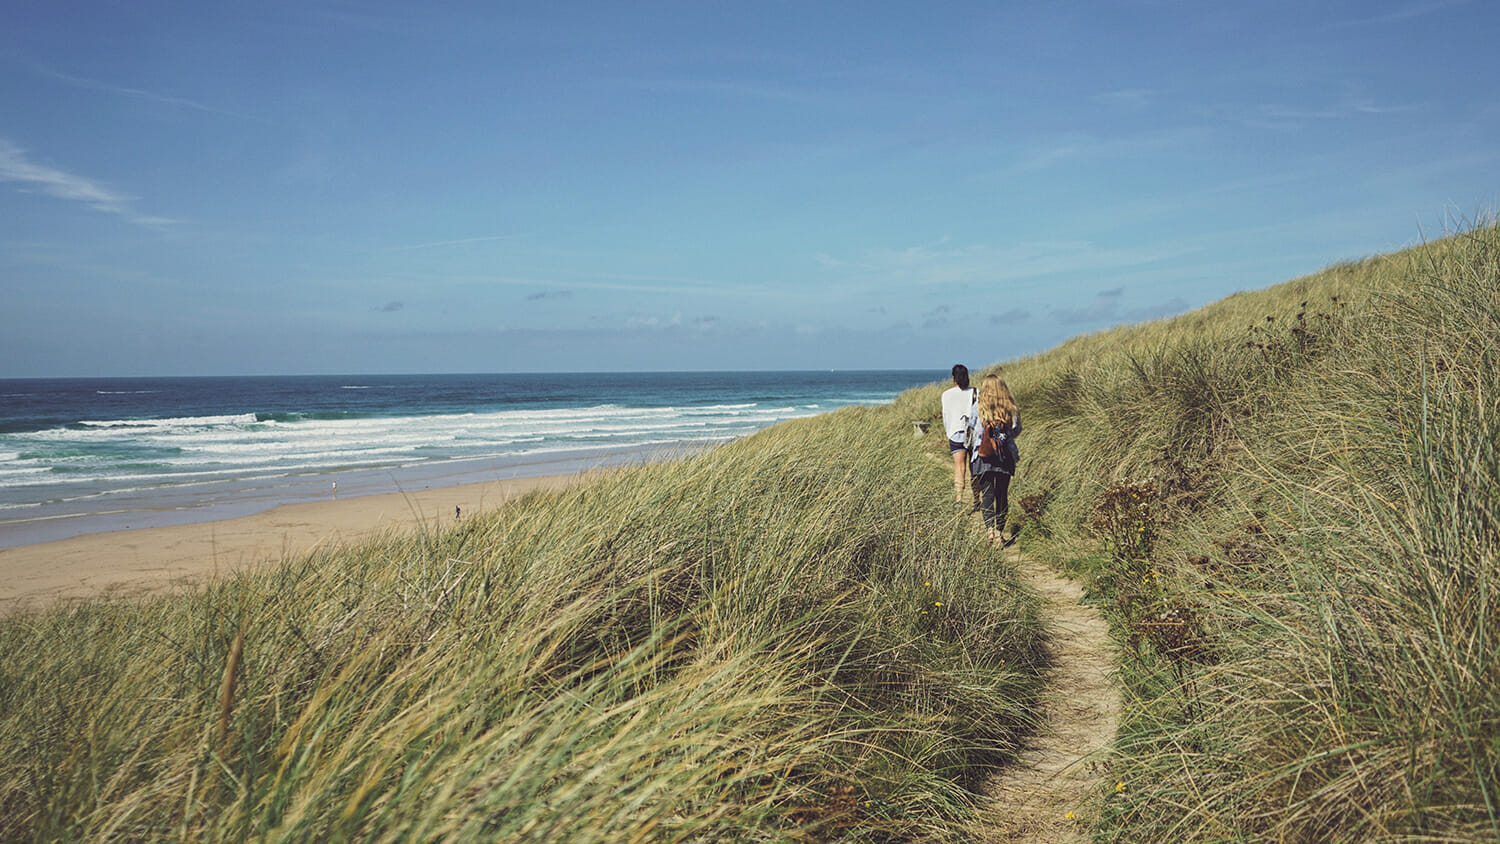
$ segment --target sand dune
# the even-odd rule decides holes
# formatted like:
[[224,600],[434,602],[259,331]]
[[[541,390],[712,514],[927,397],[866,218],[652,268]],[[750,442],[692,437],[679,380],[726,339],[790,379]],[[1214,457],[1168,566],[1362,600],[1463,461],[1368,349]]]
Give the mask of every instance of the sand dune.
[[245,517],[177,526],[153,527],[81,536],[53,542],[0,549],[0,614],[105,594],[146,595],[200,582],[212,576],[274,563],[306,552],[321,544],[354,542],[388,528],[426,524],[449,525],[455,520],[457,507],[465,517],[495,507],[534,489],[554,489],[572,482],[579,476],[555,475],[286,505]]

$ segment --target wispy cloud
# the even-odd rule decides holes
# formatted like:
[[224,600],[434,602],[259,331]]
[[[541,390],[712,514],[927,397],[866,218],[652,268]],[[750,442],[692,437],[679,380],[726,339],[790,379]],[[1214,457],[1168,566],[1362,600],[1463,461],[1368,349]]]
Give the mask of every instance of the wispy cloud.
[[518,234],[484,236],[399,245],[385,247],[380,251],[407,251],[499,241],[512,240],[525,236]]
[[0,182],[19,183],[24,191],[34,191],[63,200],[81,202],[98,211],[117,215],[137,224],[157,227],[177,222],[169,219],[142,214],[129,207],[134,198],[118,193],[90,179],[30,160],[25,150],[5,139],[0,138]]
[[1054,319],[1064,324],[1095,323],[1114,319],[1118,311],[1119,301],[1123,293],[1122,287],[1098,292],[1090,303],[1081,307],[1071,308],[1054,308],[1052,312]]
[[1041,138],[1028,150],[1024,150],[1008,170],[1025,174],[1040,172],[1057,166],[1110,161],[1148,159],[1202,143],[1210,136],[1210,129],[1202,126],[1183,126],[1127,135],[1103,136],[1081,132],[1069,132]]
[[392,301],[377,307],[374,310],[381,313],[393,313],[398,312],[404,309],[404,303],[400,301]]
[[566,272],[555,278],[504,276],[471,276],[466,280],[478,284],[523,285],[537,287],[677,295],[697,294],[733,298],[768,298],[794,296],[795,292],[782,291],[765,284],[751,284],[656,275],[610,274],[606,275],[580,272]]
[[240,112],[203,103],[192,99],[154,91],[106,82],[65,73],[38,63],[11,55],[12,59],[36,74],[76,88],[96,91],[149,102],[245,120],[259,120],[253,116]]
[[678,78],[616,78],[607,81],[617,86],[650,93],[702,95],[733,99],[755,100],[775,102],[810,103],[817,101],[817,96],[807,90],[786,85],[755,80],[676,77]]
[[922,325],[925,330],[936,330],[944,328],[949,324],[952,307],[947,304],[943,304],[925,313]]
[[1415,0],[1379,14],[1371,16],[1346,20],[1334,24],[1335,27],[1350,27],[1397,24],[1440,12],[1456,7],[1468,4],[1472,0]]
[[1174,298],[1167,301],[1136,308],[1121,308],[1125,289],[1118,287],[1099,292],[1087,305],[1073,308],[1053,308],[1051,314],[1054,320],[1065,325],[1078,325],[1144,321],[1183,312],[1188,308],[1188,303],[1180,298]]
[[331,23],[339,29],[350,29],[388,34],[404,34],[409,33],[423,22],[423,18],[419,16],[406,16],[393,13],[381,13],[359,10],[346,3],[308,3],[303,10],[313,19]]
[[1152,105],[1157,96],[1157,92],[1152,90],[1135,88],[1136,89],[1124,89],[1102,93],[1096,96],[1096,100],[1109,107],[1124,111],[1141,111]]
[[564,299],[572,297],[572,290],[552,290],[550,291],[543,291],[530,294],[525,297],[526,301],[539,301],[551,299]]
[[678,327],[682,324],[682,315],[680,311],[667,316],[645,315],[633,315],[626,317],[624,324],[628,330],[659,330]]
[[820,258],[822,266],[857,274],[863,287],[925,286],[949,284],[985,287],[998,284],[1011,291],[1044,285],[1043,277],[1059,274],[1110,271],[1153,264],[1195,252],[1200,248],[1189,242],[1163,242],[1108,248],[1083,240],[1030,241],[1000,246],[988,244],[958,245],[945,241],[902,248],[873,250],[849,261]]
[[1408,112],[1415,110],[1416,106],[1379,104],[1367,98],[1350,98],[1318,105],[1302,106],[1272,103],[1256,106],[1242,117],[1241,121],[1248,126],[1264,128],[1293,128],[1305,122],[1341,120],[1365,116],[1375,116]]
[[606,330],[618,330],[638,334],[689,334],[702,336],[719,333],[725,329],[725,321],[716,315],[703,315],[687,318],[680,310],[669,313],[657,314],[638,314],[628,315],[621,321],[607,315],[594,315],[589,318],[606,326]]

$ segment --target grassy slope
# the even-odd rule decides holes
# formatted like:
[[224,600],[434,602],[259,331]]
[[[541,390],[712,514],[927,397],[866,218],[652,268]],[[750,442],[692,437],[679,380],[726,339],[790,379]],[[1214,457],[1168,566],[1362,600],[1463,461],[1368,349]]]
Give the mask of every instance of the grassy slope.
[[290,563],[271,575],[239,578],[196,595],[142,604],[91,604],[0,623],[0,839],[387,840],[805,840],[805,836],[952,841],[970,813],[976,771],[1009,755],[1025,722],[1039,667],[1037,608],[949,503],[940,456],[911,436],[909,398],[891,407],[850,409],[776,428],[681,462],[610,473],[561,494],[535,495],[441,533],[408,535]]
[[[878,409],[853,409],[779,427],[681,463],[623,471],[566,493],[533,497],[444,533],[408,536],[291,563],[279,572],[148,605],[96,604],[0,623],[0,839],[121,838],[636,840],[958,840],[968,824],[974,766],[1004,758],[1024,725],[1040,662],[1037,605],[979,540],[975,524],[949,510],[940,435],[913,440],[909,420],[936,418],[938,383]],[[1494,587],[1500,534],[1496,413],[1500,318],[1500,233],[1484,228],[1416,250],[1342,266],[1170,320],[1082,337],[1003,368],[1026,414],[1022,471],[1011,499],[1027,551],[1083,577],[1114,620],[1129,705],[1098,834],[1103,840],[1495,840],[1500,691]]]
[[1500,516],[1500,231],[1490,226],[1406,252],[1344,265],[1258,293],[1237,295],[1191,315],[1081,338],[1005,368],[1028,418],[1026,470],[1012,496],[1031,517],[1029,551],[1079,574],[1110,613],[1119,638],[1128,709],[1119,744],[1118,793],[1110,794],[1100,836],[1107,840],[1492,841],[1500,837],[1500,630],[1495,621]]

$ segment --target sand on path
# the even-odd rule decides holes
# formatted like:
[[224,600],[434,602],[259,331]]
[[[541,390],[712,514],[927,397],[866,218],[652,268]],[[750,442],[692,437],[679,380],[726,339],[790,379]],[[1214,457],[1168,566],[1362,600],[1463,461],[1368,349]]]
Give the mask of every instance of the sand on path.
[[57,541],[0,549],[0,614],[104,595],[135,596],[153,594],[206,581],[212,577],[274,563],[304,554],[320,545],[355,542],[388,529],[424,524],[440,526],[500,505],[535,489],[557,489],[576,481],[579,475],[554,475],[283,505],[253,515],[218,521],[91,534]]
[[1107,622],[1097,610],[1082,603],[1083,584],[1063,577],[1047,567],[1018,556],[1017,561],[1022,577],[1042,595],[1052,614],[1050,648],[1053,661],[1043,693],[1042,723],[1016,764],[998,773],[987,785],[982,815],[986,841],[1023,842],[1086,842],[1091,815],[1100,793],[1108,793],[1107,758],[1121,712],[1121,697],[1113,677],[1115,661]]

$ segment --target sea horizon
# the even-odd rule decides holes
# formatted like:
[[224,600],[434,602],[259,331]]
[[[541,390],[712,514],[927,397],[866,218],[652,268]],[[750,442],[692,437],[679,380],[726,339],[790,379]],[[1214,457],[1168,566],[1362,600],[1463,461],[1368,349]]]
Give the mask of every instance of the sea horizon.
[[553,371],[535,370],[515,371],[381,372],[347,372],[253,373],[86,375],[0,375],[0,383],[26,381],[129,380],[309,378],[372,377],[489,377],[493,376],[556,377],[641,375],[784,374],[807,374],[932,372],[946,379],[948,369],[906,368],[878,368],[858,369],[839,367],[818,368],[726,369],[719,368],[693,369],[615,370],[605,369]]
[[63,377],[0,379],[0,548],[47,542],[90,533],[211,521],[253,514],[283,504],[549,475],[672,458],[746,435],[782,421],[827,412],[853,404],[884,404],[908,388],[936,382],[946,373],[930,370],[686,370],[667,372],[519,373]]

